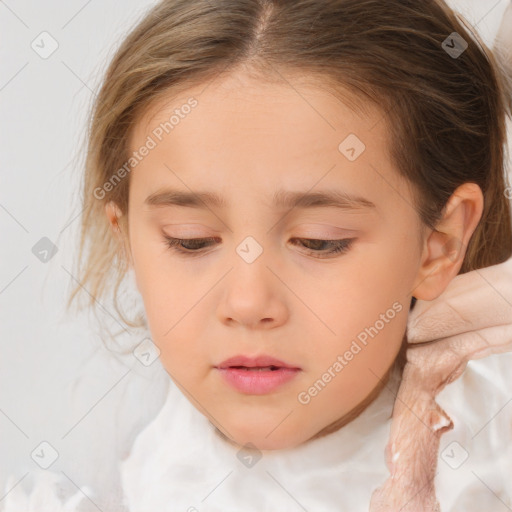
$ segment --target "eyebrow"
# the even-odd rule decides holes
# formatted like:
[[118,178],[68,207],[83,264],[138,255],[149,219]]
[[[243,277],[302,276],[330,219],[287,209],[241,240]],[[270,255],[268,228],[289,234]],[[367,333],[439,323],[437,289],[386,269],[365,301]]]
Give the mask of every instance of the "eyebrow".
[[[274,193],[272,207],[290,209],[294,208],[303,209],[322,207],[332,207],[344,210],[371,209],[376,209],[376,205],[369,200],[360,196],[333,190],[321,190],[314,192],[306,192],[279,190]],[[210,192],[191,192],[167,189],[149,195],[144,202],[147,206],[156,207],[176,206],[203,209],[211,207],[224,208],[228,206],[227,200],[217,194]]]

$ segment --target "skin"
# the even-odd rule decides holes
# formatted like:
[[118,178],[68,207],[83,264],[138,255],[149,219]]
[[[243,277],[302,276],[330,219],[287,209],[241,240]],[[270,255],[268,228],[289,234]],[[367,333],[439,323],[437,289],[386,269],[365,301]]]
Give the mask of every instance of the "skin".
[[[131,152],[141,147],[153,130],[193,95],[199,104],[131,171],[127,231],[119,233],[125,243],[144,305],[153,342],[158,346],[163,366],[189,399],[228,439],[240,446],[250,442],[262,451],[298,446],[334,426],[374,396],[398,354],[405,331],[411,296],[430,301],[442,292],[461,267],[465,248],[480,218],[484,202],[479,187],[464,183],[452,196],[437,230],[425,230],[412,206],[412,192],[393,167],[388,156],[389,143],[383,113],[368,103],[360,111],[348,100],[343,102],[322,88],[303,83],[298,75],[278,83],[266,83],[239,70],[182,94],[161,99],[135,124],[130,140]],[[293,380],[267,395],[242,394],[224,382],[215,366],[228,358],[240,354],[251,356],[267,354],[302,369]],[[332,207],[300,208],[274,208],[271,203],[274,192],[280,188],[297,191],[336,190],[364,197],[376,207],[345,210]],[[375,323],[394,304],[402,308],[338,374],[305,405],[298,400],[299,393],[306,391],[349,349],[356,336]],[[145,206],[145,198],[168,187],[187,192],[209,191],[224,196],[226,207]],[[217,238],[196,256],[183,256],[166,246],[164,235],[179,238]],[[339,144],[352,132],[367,146],[357,159],[350,162],[338,149]],[[333,240],[355,238],[347,252],[328,255],[329,245],[302,245],[292,239]],[[264,251],[253,263],[247,263],[235,250],[250,235]],[[110,202],[105,210],[113,229],[122,213]],[[446,243],[457,239],[456,252],[447,256]]]

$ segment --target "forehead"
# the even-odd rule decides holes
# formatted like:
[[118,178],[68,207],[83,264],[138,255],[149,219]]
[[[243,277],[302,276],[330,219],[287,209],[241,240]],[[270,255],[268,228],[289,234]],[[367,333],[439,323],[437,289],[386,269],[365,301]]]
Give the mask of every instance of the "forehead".
[[[327,83],[316,78],[285,74],[280,81],[261,81],[240,73],[227,75],[176,93],[171,91],[154,102],[134,126],[129,143],[130,152],[137,151],[150,136],[156,141],[155,146],[137,167],[130,179],[136,187],[143,186],[147,195],[156,191],[155,187],[163,181],[186,188],[200,189],[257,191],[260,197],[270,197],[270,189],[306,190],[318,183],[324,188],[341,184],[346,185],[346,192],[361,196],[363,191],[373,191],[375,197],[399,190],[398,175],[391,167],[386,119],[382,110],[341,88],[334,90]],[[193,108],[184,108],[192,97],[196,104]]]
[[[370,129],[372,138],[385,138],[388,132],[384,127],[386,120],[384,111],[340,84],[334,85],[332,79],[318,75],[300,75],[297,71],[281,72],[264,79],[257,77],[247,71],[239,71],[220,75],[190,87],[182,86],[177,90],[163,91],[138,119],[130,136],[130,150],[137,150],[136,142],[148,135],[158,126],[169,122],[174,112],[181,118],[174,117],[182,127],[172,127],[166,140],[178,140],[181,132],[187,131],[187,135],[210,136],[213,128],[217,133],[229,129],[231,138],[224,143],[233,142],[239,133],[238,127],[244,127],[249,120],[253,129],[240,135],[250,137],[251,133],[268,133],[270,138],[277,133],[279,142],[305,134],[313,143],[324,137],[328,144],[332,136],[337,139],[347,130],[357,133],[362,139]],[[194,133],[189,132],[180,121],[190,118],[195,126]],[[185,105],[193,97],[198,105],[191,110]],[[181,110],[191,111],[183,114]],[[299,124],[292,123],[300,120]]]

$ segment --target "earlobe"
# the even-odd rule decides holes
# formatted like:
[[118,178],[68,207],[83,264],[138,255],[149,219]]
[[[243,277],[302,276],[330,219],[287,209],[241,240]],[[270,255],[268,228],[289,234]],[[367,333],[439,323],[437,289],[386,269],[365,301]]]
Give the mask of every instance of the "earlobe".
[[120,208],[113,201],[109,201],[105,206],[105,212],[107,216],[111,229],[114,235],[120,242],[123,247],[124,253],[128,266],[132,267],[132,261],[131,252],[128,241],[127,242],[128,235],[123,233],[121,229],[119,220],[123,214]]
[[483,210],[483,195],[479,186],[473,183],[465,183],[456,189],[448,201],[444,209],[442,218],[430,233],[425,240],[421,262],[411,294],[420,300],[433,300],[439,296],[458,273],[463,263],[469,241],[481,218]]
[[447,233],[435,229],[432,232],[425,243],[425,256],[422,260],[422,264],[418,272],[414,287],[411,293],[418,299],[423,300],[433,300],[439,296],[444,290],[448,284],[458,273],[462,265],[466,249],[462,244],[462,241],[456,238],[449,238]]
[[105,206],[105,211],[112,230],[116,234],[120,234],[119,219],[121,217],[122,213],[118,206],[112,201],[109,201]]

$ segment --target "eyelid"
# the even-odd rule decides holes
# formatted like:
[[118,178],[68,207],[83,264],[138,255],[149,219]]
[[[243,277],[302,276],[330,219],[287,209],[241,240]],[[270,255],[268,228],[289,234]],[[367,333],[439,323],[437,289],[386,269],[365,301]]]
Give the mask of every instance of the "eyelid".
[[290,230],[295,233],[297,232],[300,234],[300,238],[309,238],[326,239],[339,240],[339,239],[352,237],[357,235],[360,231],[352,229],[340,228],[334,227],[329,224],[317,223],[319,224],[312,224],[313,227],[298,225],[293,226]]
[[[170,250],[181,256],[190,257],[200,256],[204,254],[208,254],[208,249],[215,245],[215,241],[220,237],[182,238],[178,238],[164,235],[164,242]],[[336,239],[315,238],[299,237],[292,237],[290,241],[300,241],[325,242],[332,245],[330,250],[322,250],[310,249],[306,247],[302,243],[300,244],[305,250],[304,254],[317,259],[333,259],[342,255],[350,251],[353,244],[357,239],[357,237]],[[181,243],[188,243],[192,242],[207,243],[206,247],[194,249],[189,249],[181,247]],[[296,243],[290,244],[296,246]]]
[[[209,228],[205,228],[202,224],[189,224],[178,223],[174,224],[165,224],[162,228],[162,233],[166,236],[172,237],[191,238],[208,238],[213,236],[217,236],[218,232],[217,230]],[[168,234],[165,230],[165,228],[172,228],[173,232],[173,235]],[[214,235],[211,234],[213,231]]]

